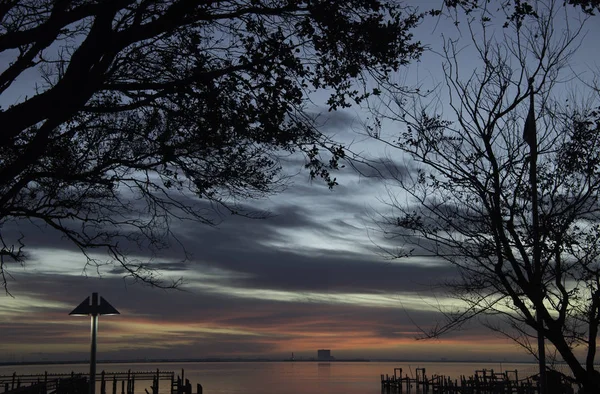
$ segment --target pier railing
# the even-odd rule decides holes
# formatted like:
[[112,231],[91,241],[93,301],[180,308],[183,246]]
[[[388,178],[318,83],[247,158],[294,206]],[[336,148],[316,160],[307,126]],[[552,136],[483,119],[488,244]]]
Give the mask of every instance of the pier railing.
[[[192,386],[188,379],[184,379],[184,369],[181,370],[181,375],[176,375],[175,371],[162,371],[158,369],[154,371],[150,371],[102,372],[96,375],[95,380],[100,387],[99,394],[135,394],[135,382],[150,383],[150,390],[144,388],[145,394],[159,394],[160,381],[168,381],[169,386],[168,394],[192,394]],[[0,375],[0,393],[5,394],[87,394],[89,374],[71,372],[50,374],[46,372],[42,374]],[[202,394],[202,386],[197,384],[197,394]]]
[[[474,375],[468,376],[461,375],[457,380],[447,376],[435,375],[427,377],[425,368],[416,368],[414,376],[402,375],[402,368],[394,368],[394,375],[381,374],[381,394],[426,394],[430,393],[441,394],[539,394],[539,390],[537,376],[530,376],[520,379],[518,370],[497,372],[492,369],[488,370],[484,369],[475,371]],[[574,387],[561,373],[549,370],[547,376],[549,389],[548,394],[574,394]]]

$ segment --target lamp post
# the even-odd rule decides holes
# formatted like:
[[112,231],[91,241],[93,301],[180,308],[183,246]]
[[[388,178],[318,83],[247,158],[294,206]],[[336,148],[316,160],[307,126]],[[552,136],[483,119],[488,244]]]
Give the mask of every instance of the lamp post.
[[89,386],[89,394],[95,394],[96,355],[97,341],[98,319],[98,315],[115,315],[120,313],[102,297],[100,297],[100,302],[98,302],[98,293],[94,292],[92,295],[90,305],[90,297],[88,297],[73,310],[68,314],[75,316],[91,316],[91,350],[90,363]]
[[535,284],[540,285],[540,293],[536,295],[537,300],[533,300],[536,310],[537,339],[538,351],[539,379],[539,390],[540,394],[547,394],[547,386],[545,356],[544,322],[541,310],[543,307],[544,297],[541,286],[543,283],[543,268],[541,263],[540,232],[538,205],[537,162],[537,133],[534,109],[534,95],[533,78],[529,78],[529,90],[530,106],[524,127],[523,137],[530,149],[530,161],[529,165],[530,173],[530,184],[532,192],[532,219],[533,241],[533,267]]

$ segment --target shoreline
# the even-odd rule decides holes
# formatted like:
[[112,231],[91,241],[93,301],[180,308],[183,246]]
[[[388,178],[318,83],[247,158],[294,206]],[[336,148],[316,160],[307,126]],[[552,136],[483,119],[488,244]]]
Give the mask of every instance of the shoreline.
[[[368,362],[371,363],[385,363],[389,362],[402,363],[468,363],[495,364],[536,364],[536,361],[494,360],[428,360],[394,359],[341,359],[329,360],[307,359],[297,359],[293,360],[289,359],[255,358],[198,358],[196,359],[142,359],[120,360],[98,360],[97,364],[131,364],[182,363],[237,363],[241,362],[248,363],[272,362],[273,363],[280,362],[305,363],[309,362],[318,363]],[[1,362],[0,367],[13,366],[44,365],[70,365],[89,364],[89,360],[57,360],[53,361],[46,360],[42,361]]]

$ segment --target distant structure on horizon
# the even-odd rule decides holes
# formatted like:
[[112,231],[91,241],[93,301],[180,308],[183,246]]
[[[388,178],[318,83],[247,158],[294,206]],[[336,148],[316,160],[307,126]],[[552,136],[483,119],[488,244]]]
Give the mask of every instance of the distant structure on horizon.
[[317,350],[317,357],[318,361],[330,361],[336,359],[332,356],[331,355],[331,350],[329,349],[321,349]]

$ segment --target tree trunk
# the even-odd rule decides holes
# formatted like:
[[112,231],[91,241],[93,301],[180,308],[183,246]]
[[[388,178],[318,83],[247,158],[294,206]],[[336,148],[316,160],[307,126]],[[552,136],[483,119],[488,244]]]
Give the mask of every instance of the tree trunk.
[[600,393],[600,372],[594,370],[590,370],[592,371],[587,371],[586,378],[585,382],[582,383],[582,387],[579,394],[595,394]]
[[573,353],[571,347],[569,347],[561,333],[550,329],[547,335],[548,338],[556,348],[569,367],[575,380],[582,388],[580,392],[582,394],[596,394],[600,393],[600,373],[593,370],[589,371],[584,368]]

